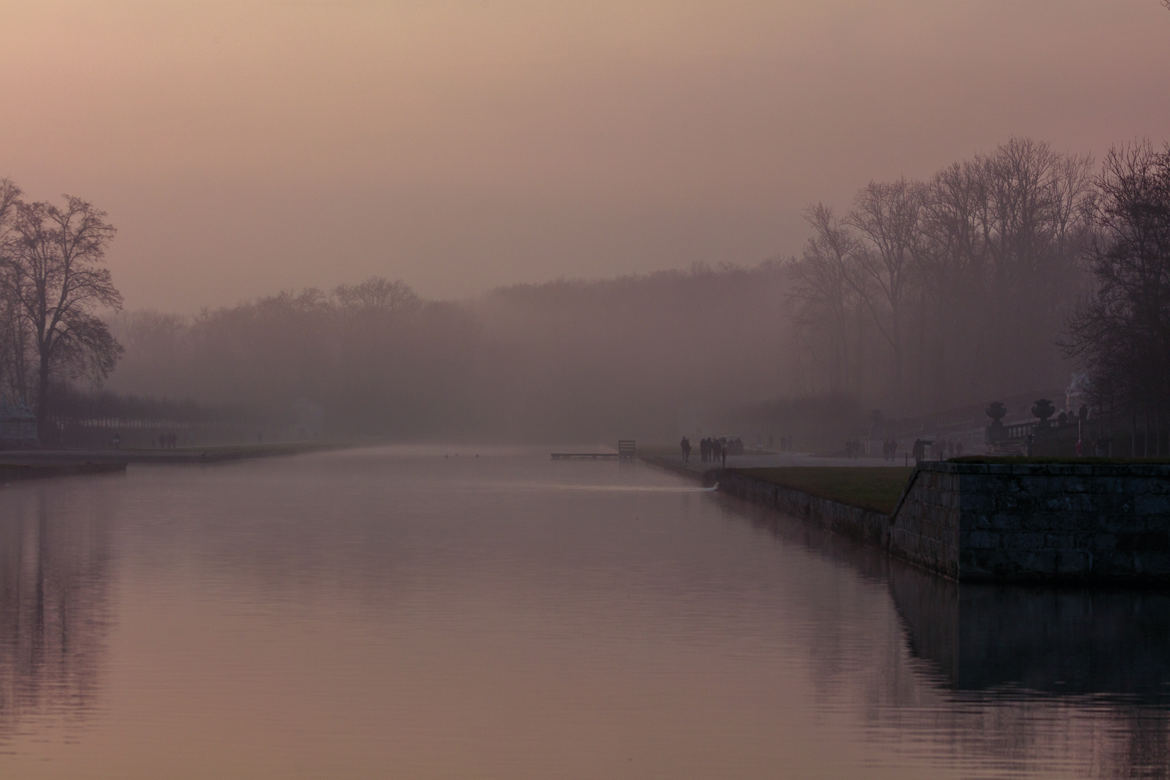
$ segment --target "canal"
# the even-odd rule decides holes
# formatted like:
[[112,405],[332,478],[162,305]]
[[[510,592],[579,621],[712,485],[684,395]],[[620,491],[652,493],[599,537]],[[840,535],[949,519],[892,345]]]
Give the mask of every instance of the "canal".
[[375,448],[204,466],[133,466],[124,474],[11,484],[0,487],[0,777],[41,778],[846,778],[967,778],[1165,777],[1170,760],[1170,595],[1161,591],[1088,591],[956,587],[787,518],[766,513],[640,463],[550,461],[546,451],[433,446]]

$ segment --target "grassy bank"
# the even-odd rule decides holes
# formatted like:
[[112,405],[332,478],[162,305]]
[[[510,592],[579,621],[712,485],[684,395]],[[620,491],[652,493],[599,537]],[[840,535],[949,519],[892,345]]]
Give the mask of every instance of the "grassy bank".
[[913,470],[908,467],[775,467],[771,468],[744,468],[731,470],[751,478],[774,483],[812,495],[850,505],[873,510],[888,514],[893,512]]

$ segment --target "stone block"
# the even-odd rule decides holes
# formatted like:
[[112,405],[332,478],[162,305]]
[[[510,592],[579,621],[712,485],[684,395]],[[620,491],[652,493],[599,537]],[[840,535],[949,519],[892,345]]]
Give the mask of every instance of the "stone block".
[[990,517],[990,526],[994,529],[1006,532],[1019,530],[1021,526],[1020,519],[1016,514],[1004,512],[997,512]]
[[1060,494],[1043,499],[1043,505],[1046,510],[1053,511],[1060,511],[1067,512],[1072,511],[1072,506],[1068,495]]
[[1020,520],[1020,528],[1022,532],[1044,533],[1052,531],[1062,531],[1068,524],[1064,523],[1065,514],[1059,512],[1039,511],[1033,511],[1023,516]]
[[969,492],[963,492],[959,498],[959,508],[965,512],[978,512],[985,513],[991,511],[995,505],[995,501],[994,496],[985,493]]
[[1010,574],[1012,568],[1008,556],[1001,550],[987,550],[965,549],[960,552],[958,563],[959,579],[984,579],[1004,576]]
[[992,533],[985,531],[972,531],[966,535],[965,539],[960,543],[973,549],[994,549],[1000,546],[1001,538],[999,534]]
[[1018,551],[1036,551],[1044,548],[1045,534],[1041,532],[1034,532],[1030,531],[1013,534],[1005,535],[1003,539],[1003,546],[1009,550]]
[[1134,511],[1137,515],[1170,517],[1170,495],[1161,495],[1148,493],[1133,496]]
[[1080,575],[1087,575],[1092,569],[1093,558],[1092,554],[1086,551],[1070,550],[1062,550],[1057,554],[1056,573],[1063,576]]
[[1163,551],[1156,552],[1139,552],[1134,558],[1135,573],[1145,577],[1164,577],[1170,574],[1170,553]]
[[1091,539],[1091,548],[1098,553],[1109,553],[1115,550],[1117,545],[1117,536],[1107,533],[1094,533]]
[[991,528],[990,515],[983,513],[972,513],[968,514],[964,513],[962,520],[971,528],[976,529],[987,529]]
[[1026,576],[1050,576],[1056,572],[1057,552],[1051,550],[1017,549],[1009,552],[1009,561],[1018,568],[1020,574]]

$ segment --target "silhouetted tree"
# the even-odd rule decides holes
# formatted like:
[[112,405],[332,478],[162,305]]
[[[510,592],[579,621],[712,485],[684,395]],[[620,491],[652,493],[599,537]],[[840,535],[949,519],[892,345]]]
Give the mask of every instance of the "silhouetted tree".
[[48,387],[55,371],[73,377],[87,375],[100,379],[111,371],[122,350],[99,315],[102,309],[119,309],[123,298],[113,284],[109,270],[102,265],[107,247],[116,231],[106,220],[106,213],[80,198],[66,195],[63,207],[44,202],[17,202],[4,249],[3,272],[0,277],[4,297],[13,305],[17,319],[25,323],[37,364],[35,399],[38,427],[44,437],[48,410]]
[[1098,183],[1101,197],[1096,213],[1097,237],[1090,250],[1091,268],[1096,287],[1069,322],[1067,352],[1083,359],[1089,369],[1092,391],[1098,404],[1133,413],[1141,413],[1160,426],[1165,418],[1164,408],[1170,396],[1170,145],[1159,152],[1146,142],[1110,150]]
[[855,310],[856,285],[850,281],[859,244],[847,225],[834,215],[831,207],[818,203],[806,210],[805,219],[812,230],[800,261],[796,266],[796,283],[792,293],[799,302],[798,320],[808,336],[812,353],[822,356],[827,376],[827,390],[831,393],[841,392],[848,385],[849,339],[848,323]]
[[855,206],[848,219],[850,225],[858,231],[862,240],[861,250],[854,254],[849,276],[853,285],[872,317],[873,322],[890,348],[892,364],[892,393],[900,396],[903,385],[904,340],[907,308],[916,270],[914,266],[921,234],[920,223],[924,191],[920,184],[901,179],[892,183],[870,182],[857,196]]

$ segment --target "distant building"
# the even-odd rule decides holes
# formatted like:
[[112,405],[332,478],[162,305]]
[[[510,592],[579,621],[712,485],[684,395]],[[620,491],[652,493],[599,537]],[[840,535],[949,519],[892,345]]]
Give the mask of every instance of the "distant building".
[[7,449],[37,447],[38,443],[36,416],[24,402],[10,402],[5,399],[0,399],[0,448]]

